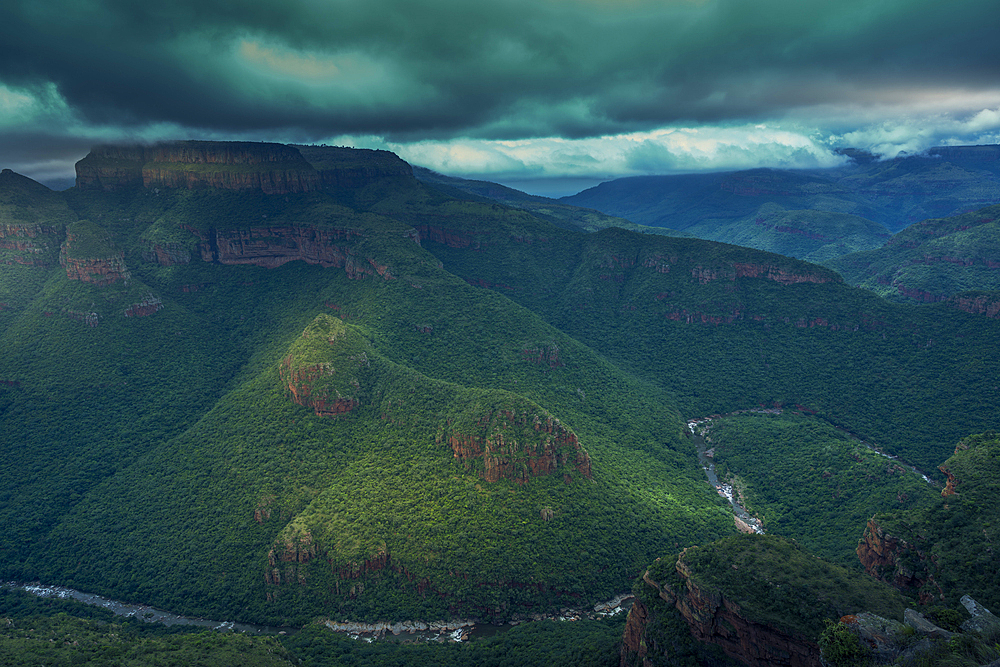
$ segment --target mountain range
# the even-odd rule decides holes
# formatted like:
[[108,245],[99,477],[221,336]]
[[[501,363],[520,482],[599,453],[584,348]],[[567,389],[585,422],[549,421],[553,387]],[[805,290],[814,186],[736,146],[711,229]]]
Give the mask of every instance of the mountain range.
[[[627,590],[655,559],[737,533],[726,503],[705,481],[683,420],[762,406],[787,408],[849,431],[944,482],[939,466],[966,435],[994,428],[1000,418],[998,319],[971,294],[924,305],[893,303],[849,284],[834,270],[785,256],[701,239],[637,233],[627,223],[567,206],[505,204],[415,171],[392,153],[318,146],[213,142],[173,142],[149,146],[99,146],[77,164],[77,186],[58,193],[5,169],[0,181],[0,578],[57,583],[195,615],[297,625],[318,617],[381,620],[473,616],[503,619],[597,602]],[[890,497],[870,511],[889,512],[909,506]],[[925,201],[909,210],[945,210],[942,201]],[[775,212],[784,226],[794,225],[794,214]],[[827,186],[803,175],[799,188]],[[892,192],[903,173],[880,181]],[[743,195],[716,187],[730,203]]]

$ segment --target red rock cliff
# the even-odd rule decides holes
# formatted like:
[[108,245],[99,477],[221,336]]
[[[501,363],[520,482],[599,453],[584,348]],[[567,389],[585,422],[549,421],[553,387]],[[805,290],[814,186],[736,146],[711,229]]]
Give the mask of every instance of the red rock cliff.
[[919,594],[921,602],[925,604],[935,600],[935,592],[943,598],[943,592],[934,580],[933,571],[937,569],[935,563],[916,545],[888,533],[874,517],[868,521],[862,538],[856,550],[859,560],[868,574],[905,592]]
[[[214,261],[224,264],[251,264],[267,268],[274,268],[296,259],[325,267],[343,268],[352,279],[378,276],[388,281],[395,277],[389,267],[380,263],[376,258],[355,254],[353,242],[362,236],[358,231],[349,229],[319,229],[301,226],[257,227],[246,230],[214,230],[208,233],[196,232],[199,238],[198,251],[203,261]],[[418,238],[415,231],[409,235],[414,241]]]
[[[659,583],[653,579],[648,570],[643,576],[643,582],[656,591],[656,596],[680,612],[692,635],[697,641],[719,645],[728,656],[753,667],[821,667],[820,652],[817,644],[802,637],[792,636],[766,625],[747,620],[741,613],[740,607],[720,593],[702,590],[693,579],[684,561],[683,551],[677,561],[676,570],[682,582],[675,591],[670,585]],[[669,648],[659,646],[647,636],[647,629],[655,614],[638,600],[629,613],[623,638],[621,665],[635,664],[637,656],[642,665],[654,665],[653,656],[663,654]]]
[[574,470],[591,479],[591,465],[589,455],[580,445],[576,435],[554,418],[500,410],[497,414],[489,413],[481,418],[475,434],[452,433],[447,436],[447,442],[454,452],[454,456],[470,469],[478,459],[482,464],[481,477],[490,483],[503,479],[511,479],[519,483],[526,483],[530,478],[548,475],[561,470]]
[[76,165],[78,188],[112,190],[133,186],[181,188],[211,187],[234,190],[257,190],[270,194],[283,194],[314,191],[321,188],[321,176],[294,147],[271,143],[182,141],[143,146],[98,146]]
[[[60,233],[53,226],[38,224],[0,223],[0,263],[47,267],[52,265],[52,257],[54,250],[59,244]],[[3,250],[14,251],[10,253],[4,253]]]
[[[80,256],[76,251],[76,243],[83,241],[81,237],[75,232],[68,228],[66,239],[63,243],[59,259],[61,264],[66,270],[67,277],[72,280],[77,280],[89,283],[102,287],[110,285],[120,281],[128,281],[131,276],[125,264],[123,253],[109,244],[100,244],[107,250],[100,256]],[[88,234],[92,231],[86,227],[78,226]]]

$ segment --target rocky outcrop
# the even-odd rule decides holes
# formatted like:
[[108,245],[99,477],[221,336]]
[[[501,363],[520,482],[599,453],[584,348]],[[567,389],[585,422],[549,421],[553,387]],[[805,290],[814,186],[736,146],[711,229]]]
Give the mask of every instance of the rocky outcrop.
[[738,278],[749,278],[762,277],[786,285],[801,283],[816,283],[839,282],[838,276],[832,272],[818,271],[801,273],[766,264],[733,262],[731,266],[719,268],[710,268],[699,265],[692,269],[692,277],[701,284],[706,284],[714,280],[721,279],[734,281]]
[[[389,281],[395,277],[389,267],[380,263],[374,258],[356,254],[355,242],[363,236],[359,231],[350,229],[320,229],[302,226],[276,226],[272,227],[257,227],[246,230],[213,230],[209,232],[194,232],[199,236],[198,251],[203,260],[223,264],[250,264],[267,268],[275,268],[291,261],[300,260],[310,264],[318,264],[326,268],[343,268],[351,279],[360,279],[377,276]],[[410,238],[415,238],[415,233],[406,232]]]
[[936,569],[936,565],[931,557],[916,545],[888,533],[874,517],[869,520],[856,552],[863,567],[868,574],[903,591],[919,594],[920,601],[925,604],[944,597],[944,593],[934,579],[933,573]]
[[294,403],[313,409],[316,416],[334,417],[351,411],[361,403],[356,397],[350,396],[333,395],[319,386],[318,381],[326,377],[333,377],[337,371],[330,362],[304,366],[293,366],[293,356],[288,354],[283,360],[279,370],[281,380],[285,385]]
[[957,309],[974,314],[981,314],[994,319],[1000,318],[1000,295],[994,293],[991,295],[958,295],[951,297],[948,301],[949,305]]
[[359,189],[379,180],[414,180],[412,167],[390,151],[324,146],[296,146],[302,155],[319,173],[323,187],[329,189]]
[[233,190],[255,190],[270,194],[285,194],[315,191],[321,188],[321,176],[294,147],[270,143],[181,141],[142,146],[97,146],[82,160],[76,164],[77,186],[82,189],[102,189],[108,191],[130,187],[191,189],[205,187]]
[[142,256],[145,261],[155,263],[165,267],[181,264],[186,264],[190,262],[191,258],[191,254],[184,246],[179,243],[165,243],[152,243],[148,245]]
[[59,245],[61,231],[51,226],[42,224],[0,223],[0,263],[43,267],[47,268],[53,265],[53,257],[55,250]]
[[62,245],[59,258],[60,264],[65,268],[67,278],[104,287],[121,281],[127,284],[131,276],[125,264],[123,252],[114,247],[106,233],[95,225],[84,223],[77,223],[67,228],[66,238]]
[[292,402],[312,409],[318,417],[335,417],[348,413],[360,405],[361,376],[370,366],[367,343],[355,330],[347,326],[339,319],[323,313],[316,317],[306,328],[279,365],[278,372],[280,380]]
[[163,308],[163,303],[161,299],[151,294],[147,294],[141,301],[131,304],[124,309],[123,313],[125,317],[142,317],[149,316],[154,314]]
[[[484,414],[474,428],[476,433],[451,432],[444,438],[456,457],[467,469],[478,468],[480,476],[488,482],[510,479],[522,484],[533,478],[547,475],[560,471],[575,471],[590,479],[592,475],[589,455],[580,445],[576,434],[552,417],[507,411]],[[567,481],[573,479],[566,474]]]
[[[693,577],[684,561],[685,549],[676,560],[676,573],[680,579],[672,584],[654,580],[648,569],[642,578],[644,584],[654,590],[656,597],[678,611],[686,623],[693,638],[700,642],[718,645],[730,657],[752,667],[820,667],[820,651],[817,643],[803,637],[790,635],[768,625],[747,620],[742,612],[740,606],[719,592],[703,589]],[[657,663],[653,656],[664,653],[666,648],[648,640],[648,629],[654,615],[650,609],[637,600],[627,618],[621,654],[621,665],[641,664],[647,667]]]

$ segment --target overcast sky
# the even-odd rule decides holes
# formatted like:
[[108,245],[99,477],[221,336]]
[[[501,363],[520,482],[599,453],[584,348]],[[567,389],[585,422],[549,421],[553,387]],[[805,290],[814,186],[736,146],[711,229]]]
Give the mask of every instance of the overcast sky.
[[364,0],[1,0],[0,5],[0,165],[48,183],[72,175],[72,165],[96,142],[192,138],[258,140],[389,148],[410,162],[450,174],[519,184],[553,178],[557,189],[626,175],[769,166],[808,167],[837,164],[837,147],[859,147],[887,156],[943,144],[1000,143],[1000,2],[991,0]]

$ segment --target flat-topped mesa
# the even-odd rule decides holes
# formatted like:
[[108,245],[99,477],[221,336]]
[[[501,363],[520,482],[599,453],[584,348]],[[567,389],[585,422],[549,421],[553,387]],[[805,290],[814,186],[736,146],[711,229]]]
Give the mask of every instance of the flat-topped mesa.
[[312,146],[302,145],[296,147],[304,158],[319,172],[322,183],[325,188],[341,189],[351,189],[360,188],[379,180],[414,180],[412,166],[390,151],[326,146]]
[[258,190],[268,194],[283,194],[314,191],[321,188],[321,176],[303,157],[295,147],[272,143],[179,141],[149,145],[113,146],[96,146],[87,156],[76,164],[77,186],[82,189],[102,189],[108,191],[129,187],[194,189],[204,187],[234,190]]

